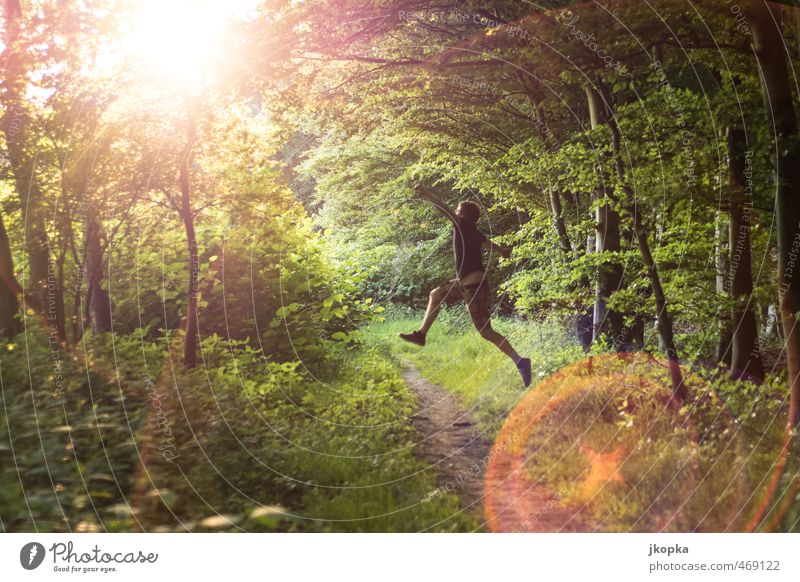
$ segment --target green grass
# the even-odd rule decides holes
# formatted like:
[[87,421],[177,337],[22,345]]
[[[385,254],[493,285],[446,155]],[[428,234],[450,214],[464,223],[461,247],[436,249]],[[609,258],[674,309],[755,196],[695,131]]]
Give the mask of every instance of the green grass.
[[[424,376],[455,394],[473,413],[486,436],[493,439],[524,395],[543,389],[523,390],[517,371],[509,359],[478,335],[460,309],[451,309],[436,323],[423,349],[400,341],[396,333],[415,329],[420,321],[412,314],[395,312],[360,331],[360,343],[324,347],[328,356],[313,377],[293,363],[266,363],[256,350],[215,340],[204,342],[205,368],[163,376],[164,343],[141,343],[136,335],[114,337],[88,338],[89,375],[80,360],[61,352],[63,391],[56,395],[53,356],[44,333],[32,332],[25,343],[0,344],[4,404],[0,414],[0,514],[5,531],[128,531],[136,528],[132,508],[148,530],[345,531],[472,531],[476,518],[461,512],[458,500],[450,494],[429,495],[436,489],[436,474],[420,460],[408,416],[415,408],[414,396],[398,374],[402,361],[412,362]],[[659,486],[675,475],[678,462],[692,450],[691,480],[701,485],[688,499],[684,514],[674,527],[716,529],[722,520],[701,522],[704,511],[717,504],[716,517],[730,515],[731,508],[764,483],[780,443],[784,384],[777,378],[763,388],[722,380],[706,382],[709,396],[699,399],[692,415],[698,428],[714,420],[723,402],[739,427],[735,453],[720,451],[730,425],[716,425],[713,438],[705,439],[698,450],[682,436],[669,442],[672,426],[651,396],[641,396],[636,408],[596,390],[593,398],[565,399],[527,440],[530,476],[580,498],[590,461],[574,444],[579,441],[598,452],[611,450],[624,440],[639,448],[621,467],[624,483],[637,484],[634,489],[600,488],[593,500],[594,517],[603,518],[613,511],[607,529],[626,530],[651,505],[664,513],[687,493],[682,488],[657,497]],[[535,383],[585,356],[567,331],[556,322],[533,323],[500,318],[496,325],[524,355],[532,357]],[[138,458],[148,440],[154,438],[153,404],[144,375],[151,377],[175,436],[180,462],[172,465],[145,453],[152,484],[144,480]],[[727,470],[744,460],[745,466],[729,499],[719,495],[730,478]],[[791,503],[779,530],[797,528],[798,502]],[[797,471],[794,453],[787,474]],[[591,422],[603,409],[603,422]],[[280,513],[260,506],[280,506]]]
[[[385,351],[400,361],[406,360],[414,364],[425,377],[455,394],[467,408],[471,409],[480,429],[488,435],[496,434],[508,414],[526,392],[516,368],[509,358],[480,336],[460,309],[452,308],[442,313],[428,335],[426,347],[419,347],[400,340],[396,334],[413,330],[419,326],[420,318],[401,312],[390,313],[383,322],[374,323],[364,330],[366,341],[381,345]],[[506,336],[520,354],[532,358],[533,386],[539,381],[567,364],[581,359],[584,354],[571,336],[557,322],[532,323],[502,318],[493,321],[494,328]]]
[[[784,413],[778,407],[786,392],[785,382],[776,377],[763,387],[729,380],[705,370],[688,381],[695,398],[679,418],[666,414],[655,392],[668,394],[669,378],[663,365],[635,370],[650,379],[658,389],[619,397],[602,384],[562,401],[526,438],[527,468],[531,479],[543,479],[553,491],[565,492],[564,503],[585,501],[589,489],[584,483],[591,471],[589,454],[577,446],[578,441],[593,452],[608,453],[625,441],[626,460],[620,464],[621,485],[615,482],[591,490],[590,517],[603,522],[604,529],[616,531],[659,529],[720,531],[729,525],[741,529],[762,498],[782,443]],[[424,377],[453,393],[470,410],[487,437],[495,436],[526,393],[516,370],[508,358],[477,334],[459,308],[445,310],[429,334],[424,348],[401,341],[396,334],[417,329],[421,315],[396,310],[364,330],[367,342],[377,344],[400,363],[411,362]],[[545,398],[538,383],[567,366],[587,358],[564,325],[557,322],[529,322],[500,318],[493,325],[509,338],[519,353],[532,358],[534,383],[529,396]],[[800,497],[788,509],[777,530],[796,530]],[[691,418],[695,437],[680,428],[685,418]],[[777,505],[784,501],[781,493],[791,486],[784,479],[776,497]],[[670,521],[670,510],[681,506],[681,513]],[[791,458],[789,476],[796,470],[796,459]],[[690,464],[684,463],[687,455],[693,456]]]
[[[707,414],[703,409],[690,405],[677,413],[668,411],[663,405],[669,397],[668,373],[656,363],[634,366],[615,357],[608,366],[596,357],[592,373],[582,364],[543,383],[525,401],[523,414],[514,418],[520,428],[511,429],[521,434],[530,482],[542,482],[561,492],[565,503],[578,507],[585,504],[587,514],[606,531],[723,531],[727,528],[737,531],[743,528],[758,498],[758,484],[747,479],[745,451],[731,434],[736,425],[730,415]],[[528,418],[542,417],[528,429]]]
[[335,381],[327,386],[318,385],[306,394],[302,404],[315,418],[296,423],[289,431],[294,443],[317,452],[294,451],[287,467],[299,479],[322,484],[335,485],[337,489],[311,487],[303,496],[304,514],[317,520],[312,528],[327,531],[418,531],[430,528],[435,531],[463,531],[473,529],[478,525],[473,515],[462,513],[457,497],[448,494],[429,501],[429,493],[436,489],[435,472],[417,457],[415,443],[418,439],[407,420],[416,408],[413,395],[399,376],[395,365],[383,355],[373,350],[357,353],[340,369]]
[[[0,344],[4,405],[0,411],[0,519],[5,531],[135,531],[137,519],[147,531],[358,531],[363,532],[470,531],[478,526],[475,517],[461,511],[458,499],[449,493],[429,497],[437,488],[435,471],[419,459],[408,418],[415,405],[413,395],[399,376],[396,365],[383,354],[362,346],[328,346],[328,363],[316,370],[316,379],[293,364],[266,363],[256,350],[212,338],[203,343],[203,367],[190,371],[168,365],[163,343],[145,343],[147,365],[138,336],[115,336],[113,351],[109,335],[88,339],[90,374],[67,353],[62,353],[64,392],[54,395],[52,358],[45,335],[33,330],[27,344]],[[169,425],[175,462],[167,462],[158,449],[167,443],[156,413],[162,413]],[[148,473],[141,470],[139,454],[144,458]]]

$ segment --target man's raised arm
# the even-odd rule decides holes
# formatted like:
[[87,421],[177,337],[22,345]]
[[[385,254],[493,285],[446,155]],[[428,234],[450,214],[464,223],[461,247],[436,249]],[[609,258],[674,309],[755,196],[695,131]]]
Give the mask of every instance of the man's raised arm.
[[458,218],[448,206],[438,197],[420,185],[415,186],[415,192],[419,197],[428,201],[432,204],[444,215],[456,225],[458,222]]
[[484,247],[488,248],[491,253],[495,253],[499,254],[502,258],[510,258],[511,254],[511,249],[502,245],[497,244],[487,239],[483,244]]

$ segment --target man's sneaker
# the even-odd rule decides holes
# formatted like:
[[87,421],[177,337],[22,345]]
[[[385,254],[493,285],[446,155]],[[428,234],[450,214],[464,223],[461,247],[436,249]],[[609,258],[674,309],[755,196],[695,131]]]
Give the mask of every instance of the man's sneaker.
[[524,387],[527,388],[531,383],[532,377],[531,364],[531,360],[528,358],[521,358],[516,365],[519,371],[523,381]]
[[410,333],[400,333],[399,336],[402,339],[406,341],[420,346],[424,346],[426,342],[426,336],[419,331],[415,331]]

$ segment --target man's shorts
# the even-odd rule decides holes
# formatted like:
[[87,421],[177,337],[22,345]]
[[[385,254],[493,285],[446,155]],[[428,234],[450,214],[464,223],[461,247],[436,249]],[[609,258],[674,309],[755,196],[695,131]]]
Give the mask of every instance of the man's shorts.
[[465,301],[471,318],[475,326],[479,331],[489,326],[491,314],[490,308],[491,304],[491,295],[489,281],[485,278],[479,283],[467,285],[462,285],[458,279],[451,280],[438,288],[447,291],[446,303],[451,304],[455,302],[459,296]]

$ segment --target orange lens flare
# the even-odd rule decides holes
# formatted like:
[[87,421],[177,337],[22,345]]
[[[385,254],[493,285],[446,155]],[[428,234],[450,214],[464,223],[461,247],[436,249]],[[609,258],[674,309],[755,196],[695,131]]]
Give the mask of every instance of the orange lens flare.
[[553,374],[525,396],[502,427],[490,455],[485,480],[486,515],[491,532],[610,531],[745,531],[764,497],[764,480],[748,475],[747,456],[740,440],[740,427],[724,403],[697,374],[687,373],[684,378],[693,399],[681,408],[669,406],[672,395],[668,364],[645,354],[623,353],[591,357]]

